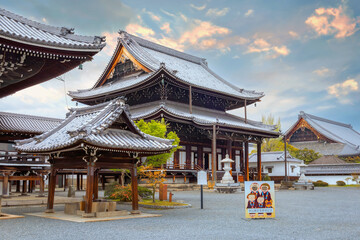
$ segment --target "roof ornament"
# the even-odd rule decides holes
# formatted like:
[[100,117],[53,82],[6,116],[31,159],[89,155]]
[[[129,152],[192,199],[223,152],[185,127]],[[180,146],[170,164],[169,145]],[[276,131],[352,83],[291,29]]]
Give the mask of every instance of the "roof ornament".
[[62,27],[60,30],[60,34],[61,36],[65,36],[69,34],[74,34],[74,28],[70,28]]
[[160,67],[164,67],[165,69],[165,64],[166,63],[162,62],[160,63]]
[[120,36],[120,38],[125,39],[129,38],[128,37],[128,35],[126,31],[120,30],[118,31],[120,32],[118,32]]
[[106,41],[106,36],[95,36],[93,42],[95,44],[100,44]]

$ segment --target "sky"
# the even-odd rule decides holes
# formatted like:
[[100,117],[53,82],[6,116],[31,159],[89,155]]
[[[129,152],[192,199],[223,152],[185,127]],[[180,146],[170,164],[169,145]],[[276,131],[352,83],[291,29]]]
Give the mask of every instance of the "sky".
[[[236,1],[214,0],[184,1],[93,0],[79,1],[29,0],[25,1],[15,0],[0,0],[0,7],[30,19],[54,26],[74,27],[76,34],[106,36],[107,46],[90,62],[84,63],[83,70],[75,69],[61,76],[65,82],[54,79],[42,84],[31,87],[4,98],[0,99],[0,111],[13,112],[60,118],[64,118],[69,107],[74,107],[75,103],[64,92],[90,88],[94,85],[112,56],[120,29],[169,47],[194,55],[206,58],[210,68],[223,78],[241,88],[263,92],[266,94],[258,104],[248,107],[248,118],[260,121],[262,116],[272,114],[276,119],[280,118],[283,132],[296,122],[300,111],[352,125],[356,131],[360,131],[360,6],[357,0],[336,1],[332,0],[299,0],[295,1],[277,0]],[[243,108],[230,112],[241,116],[245,115]]]

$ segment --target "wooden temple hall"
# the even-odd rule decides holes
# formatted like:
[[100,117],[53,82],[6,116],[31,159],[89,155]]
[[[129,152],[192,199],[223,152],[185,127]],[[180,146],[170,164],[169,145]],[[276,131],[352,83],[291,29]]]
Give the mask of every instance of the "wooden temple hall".
[[[196,180],[196,171],[200,169],[208,170],[211,174],[211,178],[214,182],[221,174],[222,167],[220,162],[227,154],[236,162],[232,166],[232,176],[241,176],[237,180],[261,179],[261,143],[264,138],[271,138],[278,137],[278,133],[274,132],[274,126],[270,126],[247,119],[247,107],[260,101],[264,94],[239,88],[224,80],[210,69],[205,59],[171,49],[130,34],[120,30],[118,43],[113,55],[104,71],[92,88],[69,93],[73,100],[90,106],[108,102],[120,96],[124,96],[129,107],[132,119],[157,120],[164,118],[169,125],[170,130],[175,131],[180,138],[181,149],[176,152],[166,165],[169,182],[191,182]],[[257,172],[249,173],[249,143],[256,143],[258,155]],[[244,118],[230,114],[226,111],[243,107],[244,113]]]
[[158,154],[168,152],[174,147],[171,140],[162,139],[147,135],[140,131],[131,119],[130,114],[125,103],[120,97],[111,101],[93,106],[75,109],[70,110],[68,117],[54,129],[29,139],[15,141],[17,142],[15,147],[18,151],[30,154],[35,154],[48,155],[51,168],[51,172],[49,178],[47,212],[53,212],[56,175],[58,171],[65,169],[87,169],[87,175],[86,179],[87,183],[84,213],[82,216],[93,216],[95,210],[92,203],[98,199],[98,187],[99,171],[102,169],[129,169],[131,173],[132,199],[132,205],[133,213],[138,213],[137,173],[136,171],[137,163],[139,158]]
[[[0,98],[8,96],[20,90],[49,80],[67,72],[90,60],[105,46],[105,37],[76,35],[73,28],[56,27],[36,22],[0,8]],[[16,192],[32,192],[35,184],[40,185],[40,193],[44,188],[44,181],[50,168],[44,157],[18,153],[12,146],[16,140],[29,138],[50,130],[57,126],[63,120],[14,113],[0,112],[0,183],[3,187],[2,194],[6,198],[16,184]]]

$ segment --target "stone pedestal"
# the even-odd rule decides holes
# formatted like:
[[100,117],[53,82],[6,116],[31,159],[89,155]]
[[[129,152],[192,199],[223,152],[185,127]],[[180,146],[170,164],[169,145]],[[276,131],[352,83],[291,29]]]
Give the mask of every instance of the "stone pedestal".
[[215,184],[215,188],[218,192],[223,193],[233,193],[237,191],[240,187],[240,184],[234,182],[233,178],[230,173],[231,167],[231,163],[235,162],[234,161],[230,159],[228,154],[227,153],[225,159],[224,159],[220,162],[225,164],[223,169],[225,172],[223,177],[222,178],[221,183],[217,183]]
[[312,182],[307,179],[305,175],[305,169],[307,166],[307,165],[303,163],[299,165],[300,169],[300,174],[301,174],[299,179],[298,182],[295,182],[294,185],[295,190],[314,190],[314,186]]

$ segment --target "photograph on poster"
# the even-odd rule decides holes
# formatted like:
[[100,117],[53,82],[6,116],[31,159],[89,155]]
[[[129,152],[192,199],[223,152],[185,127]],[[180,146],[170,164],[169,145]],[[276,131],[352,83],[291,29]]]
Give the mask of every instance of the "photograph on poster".
[[246,218],[275,218],[275,200],[274,181],[245,181],[245,212]]

